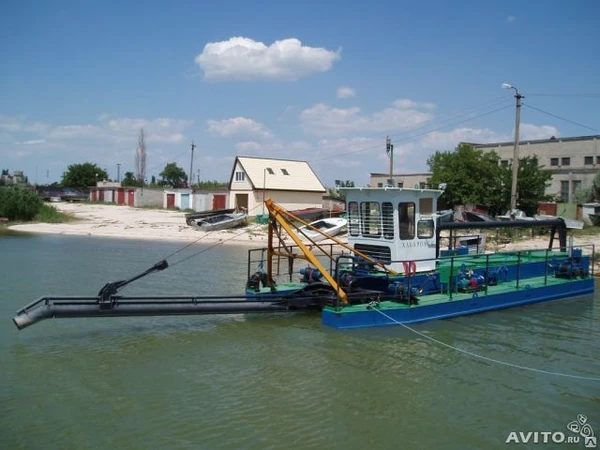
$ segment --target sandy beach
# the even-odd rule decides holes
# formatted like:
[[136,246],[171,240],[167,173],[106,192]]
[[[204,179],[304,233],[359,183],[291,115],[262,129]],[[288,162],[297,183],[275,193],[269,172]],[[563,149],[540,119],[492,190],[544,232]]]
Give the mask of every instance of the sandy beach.
[[[54,224],[40,223],[13,225],[9,229],[25,232],[135,239],[191,242],[195,241],[211,243],[262,245],[267,243],[267,225],[252,224],[246,227],[212,232],[203,232],[186,225],[185,214],[179,211],[136,208],[125,206],[79,203],[60,202],[53,204],[58,210],[71,215],[78,220],[70,222]],[[540,249],[548,247],[548,235],[495,246],[488,242],[487,251],[505,251],[523,249]],[[600,235],[577,238],[575,244],[594,244],[600,249]],[[345,235],[340,240],[346,241]]]
[[267,225],[252,224],[245,228],[208,232],[199,231],[187,225],[185,221],[185,214],[179,211],[135,208],[125,206],[61,202],[52,204],[60,211],[71,215],[77,220],[70,222],[53,224],[49,223],[37,223],[13,225],[9,228],[14,231],[67,235],[90,236],[132,239],[146,239],[151,240],[191,242],[198,241],[210,243],[218,242],[255,245],[267,241]]

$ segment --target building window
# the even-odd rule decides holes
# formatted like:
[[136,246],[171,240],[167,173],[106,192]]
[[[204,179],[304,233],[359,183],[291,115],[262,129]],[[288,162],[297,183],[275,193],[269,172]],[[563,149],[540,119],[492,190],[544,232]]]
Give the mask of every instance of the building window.
[[286,170],[288,169],[282,168],[281,171],[283,175],[289,176],[289,172]]
[[363,236],[375,237],[379,237],[381,233],[381,217],[380,206],[378,202],[361,202],[361,212],[362,232]]
[[569,203],[569,181],[561,181],[561,198],[562,202],[567,203]]
[[409,202],[404,203],[400,203],[398,208],[399,222],[399,231],[400,239],[405,240],[414,239],[415,217],[415,203]]
[[600,156],[596,156],[596,164],[600,164]]
[[570,157],[562,157],[561,160],[561,165],[564,166],[569,166],[570,164]]
[[559,158],[551,158],[550,163],[551,166],[558,166],[559,160]]
[[593,156],[585,156],[584,159],[584,165],[593,165]]
[[235,181],[245,181],[245,172],[241,171],[239,171],[235,173]]
[[394,224],[393,207],[392,203],[387,202],[383,202],[382,206],[383,234],[385,238],[390,239],[394,239]]
[[508,165],[509,161],[507,160],[501,160],[500,163],[502,167],[508,167]]
[[419,184],[419,188],[422,189],[426,189],[426,183],[424,182],[420,182]]
[[274,175],[274,172],[272,168],[266,168],[267,173],[271,175]]
[[572,191],[574,196],[581,188],[582,184],[582,181],[580,180],[576,180],[572,181]]

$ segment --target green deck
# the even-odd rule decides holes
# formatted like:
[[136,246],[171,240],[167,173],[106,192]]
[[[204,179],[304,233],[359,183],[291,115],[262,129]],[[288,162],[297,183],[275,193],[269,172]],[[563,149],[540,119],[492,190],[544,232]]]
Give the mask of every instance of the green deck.
[[[487,295],[494,295],[513,292],[526,289],[526,286],[533,288],[545,286],[559,285],[572,282],[572,280],[550,276],[546,277],[540,276],[520,280],[518,289],[516,281],[503,282],[495,286],[488,286],[487,290],[481,290],[476,293],[480,297],[484,297]],[[471,299],[473,296],[473,292],[467,293],[452,293],[452,296],[446,293],[432,294],[419,297],[419,305],[411,305],[390,301],[382,301],[377,309],[384,310],[388,310],[411,309],[449,302]],[[368,305],[363,304],[343,306],[343,313],[362,312],[367,310]],[[334,307],[325,306],[324,309],[334,312],[338,310]]]

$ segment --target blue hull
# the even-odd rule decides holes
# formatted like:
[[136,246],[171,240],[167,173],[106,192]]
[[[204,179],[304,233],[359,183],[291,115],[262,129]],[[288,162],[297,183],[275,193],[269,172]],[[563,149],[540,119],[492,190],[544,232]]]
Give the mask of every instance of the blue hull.
[[392,302],[382,302],[379,308],[385,315],[375,310],[365,307],[361,310],[356,310],[353,306],[346,313],[343,307],[339,312],[329,308],[324,309],[322,313],[322,324],[328,326],[340,329],[374,327],[397,325],[397,322],[408,324],[478,313],[500,309],[590,294],[594,292],[594,278],[586,278],[579,280],[574,280],[563,284],[530,288],[525,288],[491,295],[475,294],[469,299],[450,301],[425,306],[401,307],[394,307]]

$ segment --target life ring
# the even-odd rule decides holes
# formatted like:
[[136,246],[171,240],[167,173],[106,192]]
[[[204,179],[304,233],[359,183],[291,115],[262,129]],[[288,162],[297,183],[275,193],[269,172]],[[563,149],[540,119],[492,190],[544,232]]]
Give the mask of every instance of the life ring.
[[404,269],[404,273],[406,276],[411,275],[415,276],[416,272],[416,263],[413,261],[407,261],[403,262]]

